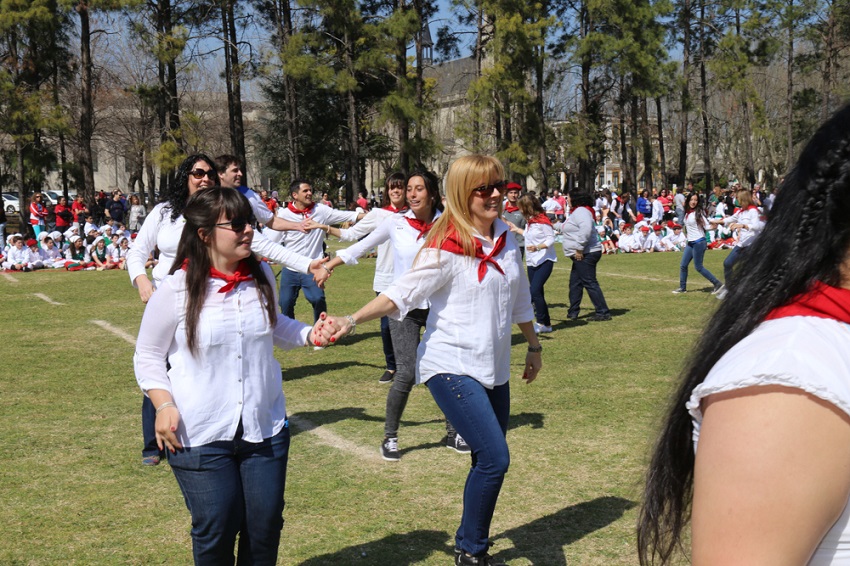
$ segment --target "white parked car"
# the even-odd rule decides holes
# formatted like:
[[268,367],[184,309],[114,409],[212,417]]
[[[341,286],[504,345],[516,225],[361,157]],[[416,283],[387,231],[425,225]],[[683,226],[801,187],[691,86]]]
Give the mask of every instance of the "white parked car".
[[15,214],[19,212],[20,208],[20,204],[17,195],[9,193],[3,193],[3,205],[7,214]]

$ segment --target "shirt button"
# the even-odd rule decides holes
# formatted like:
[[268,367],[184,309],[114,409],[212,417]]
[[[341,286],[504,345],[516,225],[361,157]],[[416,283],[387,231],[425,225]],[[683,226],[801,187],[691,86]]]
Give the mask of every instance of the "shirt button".
[[242,380],[241,378],[237,380],[239,381],[237,382],[240,382],[241,384]]
[[241,405],[242,403],[241,399],[238,403],[239,404]]
[[237,358],[240,359],[243,357],[240,355],[238,355]]

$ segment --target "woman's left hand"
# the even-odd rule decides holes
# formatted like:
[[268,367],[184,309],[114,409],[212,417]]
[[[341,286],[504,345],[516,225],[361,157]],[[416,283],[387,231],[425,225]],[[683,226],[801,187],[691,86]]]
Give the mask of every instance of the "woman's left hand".
[[542,356],[540,352],[528,352],[526,356],[524,372],[522,378],[526,383],[530,383],[534,381],[542,367]]

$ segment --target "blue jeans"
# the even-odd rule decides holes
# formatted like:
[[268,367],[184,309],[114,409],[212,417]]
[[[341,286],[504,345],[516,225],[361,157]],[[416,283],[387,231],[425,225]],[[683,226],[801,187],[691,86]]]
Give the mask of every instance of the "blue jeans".
[[530,287],[531,298],[537,322],[542,325],[547,326],[551,325],[548,306],[545,299],[544,290],[544,286],[546,282],[551,275],[554,263],[551,261],[545,261],[538,266],[527,266],[527,270]]
[[158,447],[156,439],[155,430],[156,410],[148,396],[144,395],[142,407],[141,411],[143,439],[144,444],[142,452],[142,457],[160,455],[161,453]]
[[316,284],[311,274],[303,274],[285,268],[281,270],[280,283],[279,304],[284,315],[294,319],[294,310],[299,291],[303,289],[305,297],[313,305],[314,322],[318,320],[321,313],[327,310],[324,291]]
[[703,260],[707,245],[706,238],[702,238],[693,242],[689,241],[684,251],[680,266],[680,289],[686,289],[688,274],[688,267],[691,261],[693,260],[696,271],[711,282],[715,286],[721,285],[719,280],[708,270],[703,266]]
[[480,556],[487,552],[490,525],[503,480],[511,462],[506,437],[510,408],[510,391],[509,382],[489,390],[471,377],[451,374],[438,374],[429,379],[426,383],[436,403],[472,449],[472,465],[465,484],[461,522],[456,534],[456,548],[475,556]]
[[281,531],[283,524],[284,493],[290,438],[288,423],[278,434],[259,443],[251,443],[241,440],[242,428],[241,422],[232,441],[217,441],[202,446],[185,448],[173,454],[168,453],[168,459],[192,518],[193,557],[196,565],[234,565],[234,542],[239,533],[238,565],[276,565]]
[[6,249],[5,248],[5,243],[6,239],[5,236],[6,222],[0,222],[0,250]]
[[[385,357],[386,369],[390,371],[396,371],[396,364],[392,341],[389,328],[389,318],[385,316],[380,318],[380,324],[383,352]],[[376,296],[380,295],[380,293],[376,292]]]
[[595,308],[596,314],[602,316],[609,315],[610,311],[596,277],[596,267],[602,256],[601,250],[584,254],[582,261],[576,261],[573,257],[569,286],[569,299],[570,303],[567,314],[570,319],[578,316],[580,311],[580,305],[583,294],[583,290],[587,290],[588,295]]
[[734,265],[738,260],[743,249],[739,246],[734,246],[732,250],[729,255],[725,259],[723,264],[724,268],[724,278],[727,283],[729,282],[731,278]]

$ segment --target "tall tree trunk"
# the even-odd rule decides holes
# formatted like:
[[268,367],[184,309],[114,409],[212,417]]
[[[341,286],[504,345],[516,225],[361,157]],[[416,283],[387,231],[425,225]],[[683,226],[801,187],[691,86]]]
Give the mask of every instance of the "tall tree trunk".
[[691,7],[690,0],[684,0],[680,22],[683,28],[683,83],[681,95],[681,105],[680,126],[678,178],[679,183],[684,187],[686,183],[688,158],[688,139],[689,113],[691,108],[690,85],[690,76],[691,72],[690,59],[691,35]]
[[788,14],[787,61],[786,116],[786,129],[787,143],[786,170],[790,168],[793,161],[793,102],[794,68],[794,38],[796,19],[794,16],[794,0],[788,0],[788,4],[787,8]]
[[235,0],[227,0],[226,5],[229,38],[225,38],[225,44],[229,44],[229,65],[230,73],[227,78],[228,86],[228,107],[229,119],[232,125],[230,134],[231,140],[231,146],[235,154],[245,161],[243,183],[248,186],[248,169],[245,140],[241,94],[241,75],[242,67],[239,61],[236,24],[234,10]]
[[[410,130],[410,124],[407,116],[401,111],[399,118],[397,136],[397,142],[399,150],[399,168],[406,175],[410,170],[410,150],[409,146]],[[406,96],[407,74],[407,44],[405,38],[399,38],[395,48],[396,72],[396,91],[401,96]],[[395,10],[402,11],[408,9],[404,0],[396,0]]]
[[[300,178],[300,147],[298,135],[299,123],[299,105],[295,81],[289,74],[284,71],[284,86],[285,124],[290,175],[294,178]],[[282,0],[276,5],[278,30],[281,50],[287,45],[294,31],[292,17],[292,12],[290,0]]]
[[702,121],[703,139],[703,157],[705,180],[705,189],[706,193],[710,192],[713,187],[712,152],[712,148],[710,136],[710,126],[708,112],[709,103],[706,66],[707,54],[707,40],[706,27],[707,23],[705,10],[706,0],[700,0],[700,61],[699,65],[700,79],[700,113]]
[[[415,84],[414,86],[416,106],[420,113],[423,113],[424,103],[424,62],[422,38],[424,28],[427,24],[424,14],[423,0],[414,0],[413,4],[416,14],[419,30],[415,37],[415,57],[416,61]],[[423,117],[421,114],[415,123],[414,134],[414,151],[413,160],[418,169],[423,167],[422,157],[423,141]]]
[[645,171],[644,176],[646,184],[646,189],[652,192],[653,186],[653,169],[654,157],[652,148],[649,119],[648,114],[647,101],[646,97],[640,97],[641,129],[643,149],[644,167]]
[[[476,1],[477,11],[477,31],[474,58],[475,56],[476,71],[475,80],[481,79],[484,54],[483,44],[484,38],[484,23],[485,23],[482,0]],[[482,151],[481,142],[481,115],[482,109],[476,96],[476,100],[472,101],[475,109],[472,120],[472,145],[474,153]]]
[[86,202],[93,197],[95,190],[92,147],[91,143],[93,135],[93,90],[92,67],[90,41],[91,37],[88,7],[87,2],[83,1],[76,4],[76,10],[80,18],[81,98],[79,142],[79,164],[82,172],[83,182],[83,189],[82,193]]
[[[361,157],[360,152],[358,119],[355,92],[353,88],[349,88],[346,94],[347,123],[349,132],[349,143],[350,159],[349,176],[351,184],[352,196],[355,198],[363,189],[361,174],[361,169],[359,165]],[[349,33],[346,31],[344,35],[344,63],[348,71],[352,77],[356,76],[353,61],[353,47]]]
[[631,176],[631,190],[635,191],[635,196],[639,190],[638,181],[638,165],[637,152],[639,136],[638,137],[639,127],[639,115],[638,100],[636,95],[630,94],[629,98],[630,110],[629,168]]
[[[592,67],[592,56],[588,49],[582,53],[580,62],[581,68],[581,109],[582,127],[589,146],[593,137],[594,141],[597,134],[594,130],[596,113],[595,102],[591,101],[592,91],[591,75]],[[589,157],[579,157],[578,162],[578,178],[579,186],[594,186],[594,180],[597,174],[595,164]],[[581,41],[586,41],[593,27],[593,21],[586,0],[582,0],[579,9],[579,30]]]
[[661,178],[662,188],[668,188],[667,164],[666,159],[664,139],[664,130],[665,132],[662,110],[662,100],[660,96],[655,98],[657,121],[657,132],[659,151],[659,158],[661,170]]
[[[549,192],[548,165],[548,158],[546,140],[546,129],[544,111],[544,93],[545,71],[544,67],[545,57],[545,45],[541,45],[536,48],[536,52],[535,71],[536,75],[535,82],[535,99],[534,103],[535,117],[534,123],[538,140],[538,150],[540,174],[540,187],[541,191]],[[589,187],[585,186],[584,189],[589,191]]]
[[626,93],[625,77],[620,74],[619,81],[618,116],[620,125],[619,132],[620,154],[620,166],[621,172],[620,187],[629,190],[630,186],[629,159],[628,152],[627,136]]
[[[751,187],[755,182],[755,173],[752,138],[752,131],[750,111],[750,106],[748,98],[748,93],[744,92],[741,98],[743,114],[743,133],[745,153],[745,176]],[[736,31],[737,35],[741,36],[741,15],[740,10],[736,10],[735,16],[736,18]]]
[[[64,133],[60,130],[58,136],[60,156],[60,171],[63,196],[70,202],[69,198],[68,189],[67,159],[66,150],[66,142]],[[57,109],[60,105],[59,88],[59,73],[58,64],[54,64],[53,73],[53,102]]]
[[[832,90],[834,54],[836,35],[836,19],[834,2],[827,2],[828,6],[828,17],[826,25],[826,36],[824,40],[824,60],[822,72],[822,86],[821,121],[823,122],[828,119],[831,111],[831,94]],[[790,168],[790,163],[785,167]]]

